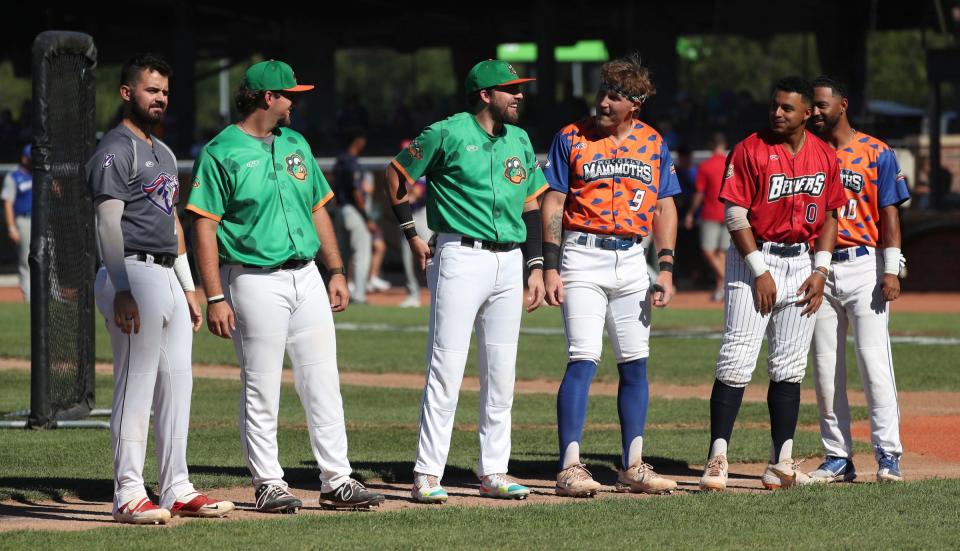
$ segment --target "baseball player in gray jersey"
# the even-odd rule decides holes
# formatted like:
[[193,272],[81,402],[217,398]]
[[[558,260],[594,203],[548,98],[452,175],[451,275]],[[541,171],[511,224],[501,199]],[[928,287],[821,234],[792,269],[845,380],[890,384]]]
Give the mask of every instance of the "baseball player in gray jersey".
[[[179,188],[176,160],[171,150],[150,132],[162,120],[168,101],[169,64],[153,55],[141,55],[129,60],[122,69],[120,92],[125,116],[118,126],[106,134],[85,168],[97,211],[97,232],[103,264],[96,277],[95,296],[112,341],[115,385],[111,419],[115,488],[113,516],[119,523],[162,524],[173,516],[222,517],[235,508],[231,502],[213,500],[195,490],[188,477],[186,450],[192,386],[191,357],[192,331],[199,330],[201,318],[176,209]],[[160,488],[160,508],[147,497],[142,474],[145,459],[151,407],[154,411],[154,432]]]

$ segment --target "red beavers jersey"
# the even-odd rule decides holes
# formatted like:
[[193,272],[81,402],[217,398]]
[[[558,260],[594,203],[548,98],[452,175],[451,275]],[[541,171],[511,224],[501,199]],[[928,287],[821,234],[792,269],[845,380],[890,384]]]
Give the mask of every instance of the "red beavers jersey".
[[882,208],[893,205],[898,205],[911,197],[893,151],[884,142],[863,133],[857,133],[851,142],[836,152],[840,165],[840,176],[846,201],[840,211],[837,247],[846,247],[864,245],[876,247],[879,241],[879,213]]
[[668,147],[657,131],[636,120],[630,135],[618,144],[611,137],[606,137],[596,128],[594,118],[589,118],[566,126],[557,133],[551,146],[544,174],[552,190],[567,194],[564,210],[563,225],[565,229],[585,232],[628,236],[633,235],[645,236],[651,231],[654,213],[658,199],[670,197],[681,193]]
[[772,142],[769,130],[764,130],[750,136],[736,145],[728,158],[720,194],[720,198],[748,209],[748,218],[756,238],[760,240],[783,243],[804,243],[818,237],[828,212],[840,208],[845,202],[840,181],[838,161],[834,149],[808,131],[804,145],[795,157],[783,145]]

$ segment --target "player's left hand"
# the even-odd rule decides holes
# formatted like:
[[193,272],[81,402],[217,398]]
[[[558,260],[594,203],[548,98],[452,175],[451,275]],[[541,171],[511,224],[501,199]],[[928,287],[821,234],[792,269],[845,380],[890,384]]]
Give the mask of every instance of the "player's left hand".
[[527,301],[527,312],[532,312],[542,305],[545,297],[545,288],[543,278],[543,270],[539,269],[530,270],[527,283],[528,288]]
[[897,300],[901,293],[900,282],[898,276],[890,274],[884,274],[881,280],[881,291],[883,296],[886,301],[891,302]]
[[825,283],[827,279],[820,273],[812,273],[803,283],[798,290],[797,295],[802,297],[797,303],[798,306],[804,306],[801,316],[812,316],[818,311],[822,303]]
[[657,277],[655,284],[651,286],[652,304],[659,308],[666,307],[672,298],[674,291],[671,272],[661,271]]
[[328,292],[332,312],[342,312],[347,308],[350,299],[350,295],[345,276],[342,274],[335,274],[329,279]]
[[184,292],[189,311],[193,331],[198,332],[202,324],[203,318],[200,306],[195,291],[186,291]]

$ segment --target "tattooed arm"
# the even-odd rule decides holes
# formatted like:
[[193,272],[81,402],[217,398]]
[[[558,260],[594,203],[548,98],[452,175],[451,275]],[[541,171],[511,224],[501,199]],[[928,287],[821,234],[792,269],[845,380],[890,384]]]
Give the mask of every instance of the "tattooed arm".
[[545,193],[541,207],[544,226],[543,243],[544,265],[544,281],[546,289],[546,301],[553,306],[559,306],[564,301],[564,292],[559,273],[560,247],[562,239],[562,225],[563,209],[567,194],[552,190]]

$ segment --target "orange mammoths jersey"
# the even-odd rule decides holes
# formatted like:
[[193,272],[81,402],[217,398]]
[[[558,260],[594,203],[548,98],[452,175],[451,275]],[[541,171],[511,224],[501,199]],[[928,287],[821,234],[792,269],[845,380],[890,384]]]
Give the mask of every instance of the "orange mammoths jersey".
[[564,229],[611,235],[633,236],[645,236],[651,231],[654,213],[658,199],[677,195],[681,192],[668,147],[658,132],[644,123],[636,120],[630,135],[620,143],[599,131],[592,117],[566,126],[559,131],[553,140],[544,174],[552,190],[567,194],[563,221]]

